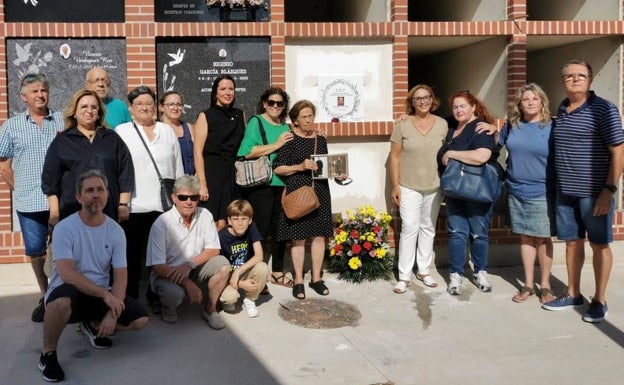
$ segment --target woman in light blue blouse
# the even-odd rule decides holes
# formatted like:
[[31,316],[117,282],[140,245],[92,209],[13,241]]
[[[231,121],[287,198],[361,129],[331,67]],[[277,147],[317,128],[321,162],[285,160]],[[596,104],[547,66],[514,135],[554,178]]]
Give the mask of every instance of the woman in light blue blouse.
[[524,302],[535,293],[534,268],[536,255],[538,257],[541,273],[539,302],[544,303],[555,299],[550,286],[550,279],[553,256],[553,245],[551,237],[555,234],[554,189],[555,182],[551,131],[553,124],[550,115],[548,97],[538,85],[531,83],[519,88],[511,107],[508,121],[498,136],[498,145],[506,146],[508,154],[507,177],[506,182],[512,231],[521,237],[521,255],[525,277],[524,286],[511,298],[515,302]]

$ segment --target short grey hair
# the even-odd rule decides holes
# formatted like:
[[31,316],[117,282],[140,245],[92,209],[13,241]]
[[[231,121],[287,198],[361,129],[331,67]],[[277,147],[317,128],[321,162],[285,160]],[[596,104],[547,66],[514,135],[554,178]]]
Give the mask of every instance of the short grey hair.
[[96,169],[92,169],[80,175],[77,180],[75,185],[77,194],[80,194],[85,180],[93,177],[101,179],[103,181],[105,189],[108,190],[108,179],[101,171]]
[[196,176],[184,175],[176,179],[174,186],[174,192],[176,195],[179,190],[186,189],[194,194],[198,194],[200,189],[200,182]]
[[20,94],[24,95],[27,86],[34,83],[42,83],[45,89],[49,91],[49,82],[44,74],[27,74],[23,76],[20,82]]

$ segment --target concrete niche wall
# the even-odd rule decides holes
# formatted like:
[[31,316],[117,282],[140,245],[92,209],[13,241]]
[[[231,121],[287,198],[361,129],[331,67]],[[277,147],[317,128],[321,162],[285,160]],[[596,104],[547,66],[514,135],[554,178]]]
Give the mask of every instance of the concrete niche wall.
[[437,0],[435,1],[409,1],[408,10],[408,19],[411,21],[480,21],[503,20],[507,19],[507,0]]
[[[430,85],[434,88],[437,97],[441,99],[442,104],[437,113],[442,116],[452,115],[448,103],[448,98],[458,91],[469,90],[483,101],[494,116],[500,118],[506,115],[506,52],[507,42],[504,37],[497,37],[475,42],[473,38],[433,38],[411,37],[410,42],[410,52],[408,61],[409,69],[409,87],[422,83]],[[456,48],[440,51],[427,51],[427,47],[436,47],[436,39],[442,39],[439,44],[442,50],[453,44]],[[429,41],[423,43],[424,38]],[[449,43],[448,39],[455,39]]]
[[620,0],[550,0],[546,1],[542,0],[527,0],[527,20],[620,20]]
[[[621,40],[618,36],[590,40],[528,52],[527,57],[527,77],[528,81],[536,82],[544,89],[551,101],[551,112],[556,114],[556,107],[565,96],[565,92],[561,80],[561,70],[563,65],[571,59],[587,60],[592,66],[594,78],[591,88],[599,95],[613,102],[621,108],[620,90],[621,80],[621,62],[620,58]],[[527,40],[527,46],[531,48],[531,36]]]
[[386,0],[343,0],[339,1],[331,0],[285,0],[285,22],[381,22],[388,21]]

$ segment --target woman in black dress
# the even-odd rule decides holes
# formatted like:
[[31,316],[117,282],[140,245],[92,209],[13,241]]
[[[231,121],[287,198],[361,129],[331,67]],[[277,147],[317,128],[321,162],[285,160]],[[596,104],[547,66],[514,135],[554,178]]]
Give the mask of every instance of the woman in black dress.
[[[314,183],[314,189],[319,199],[320,207],[309,214],[297,220],[289,220],[282,209],[280,215],[277,237],[279,241],[291,240],[292,245],[291,251],[294,273],[293,296],[298,299],[305,299],[305,291],[303,283],[303,268],[305,252],[305,242],[309,239],[311,243],[312,271],[312,277],[309,286],[321,295],[329,295],[329,290],[321,278],[321,273],[326,244],[326,238],[333,235],[331,200],[327,179],[316,179]],[[314,127],[314,122],[316,107],[309,101],[303,100],[296,103],[290,111],[289,115],[294,126],[293,132],[294,138],[281,147],[273,164],[275,171],[285,183],[286,193],[290,193],[300,187],[312,185],[312,173],[318,166],[310,157],[314,154],[327,154],[327,143],[325,138],[318,135]]]
[[235,170],[234,163],[237,158],[237,152],[243,138],[245,130],[245,120],[243,110],[234,108],[235,96],[235,84],[233,78],[228,75],[222,75],[216,78],[212,87],[210,108],[200,114],[195,124],[194,153],[196,174],[200,182],[200,200],[204,203],[201,205],[210,211],[216,223],[218,231],[225,228],[227,216],[226,209],[230,202],[240,197],[238,187],[235,182]]

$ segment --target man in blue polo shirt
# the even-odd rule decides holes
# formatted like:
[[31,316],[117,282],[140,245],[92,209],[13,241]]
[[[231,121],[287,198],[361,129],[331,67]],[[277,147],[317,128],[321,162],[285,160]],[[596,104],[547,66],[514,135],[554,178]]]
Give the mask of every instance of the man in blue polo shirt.
[[562,77],[567,96],[560,105],[554,130],[555,164],[557,175],[557,237],[566,242],[566,258],[568,277],[568,292],[563,296],[542,305],[545,310],[561,310],[585,305],[580,290],[581,270],[585,261],[584,240],[586,232],[593,254],[593,263],[596,291],[589,307],[581,319],[587,322],[602,322],[607,315],[606,288],[612,265],[612,253],[609,245],[612,241],[612,224],[615,196],[624,164],[624,135],[619,111],[614,104],[596,95],[590,88],[593,77],[591,65],[585,61],[572,60],[563,66]]
[[[20,85],[20,94],[27,107],[26,111],[7,120],[0,128],[0,177],[14,190],[13,197],[25,246],[25,253],[30,259],[42,297],[48,287],[48,280],[44,272],[44,265],[47,247],[49,210],[47,199],[41,188],[41,176],[47,148],[58,133],[63,130],[63,114],[48,110],[49,92],[49,82],[43,74],[28,74],[22,78]],[[44,312],[43,302],[41,299],[31,316],[33,322],[43,322]]]

